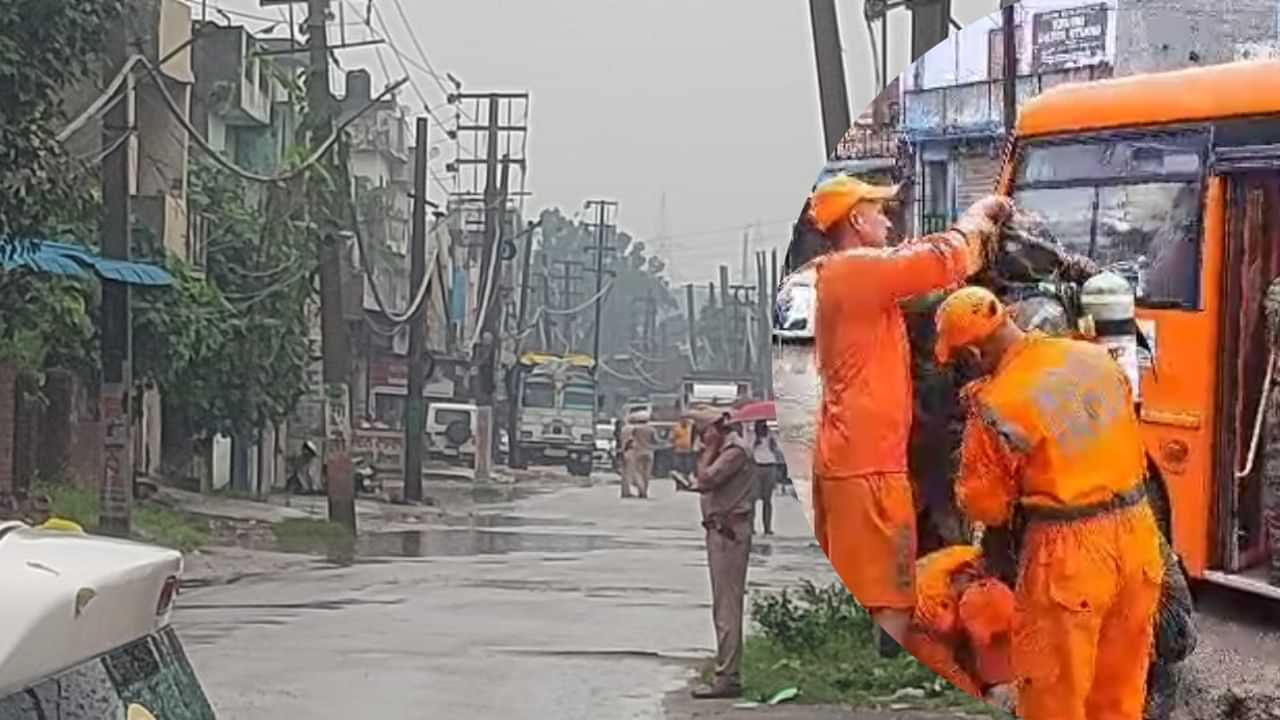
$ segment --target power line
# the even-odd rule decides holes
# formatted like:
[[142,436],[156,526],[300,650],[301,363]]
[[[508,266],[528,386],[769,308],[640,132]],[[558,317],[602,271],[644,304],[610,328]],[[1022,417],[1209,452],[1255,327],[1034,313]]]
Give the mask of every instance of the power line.
[[[401,19],[409,33],[410,39],[418,52],[426,71],[433,78],[443,94],[448,98],[451,93],[440,76],[432,66],[415,33],[411,30],[412,26],[404,10],[401,0],[393,0],[394,4]],[[474,117],[470,117],[465,110],[461,111],[474,121]]]

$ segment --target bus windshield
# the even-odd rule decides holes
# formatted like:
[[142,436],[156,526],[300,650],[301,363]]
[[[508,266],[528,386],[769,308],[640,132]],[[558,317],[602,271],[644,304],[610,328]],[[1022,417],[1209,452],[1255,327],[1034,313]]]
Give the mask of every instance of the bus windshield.
[[1200,238],[1205,140],[1199,133],[1140,137],[1057,140],[1029,144],[1021,151],[1012,198],[1018,205],[1042,217],[1058,242],[1071,252],[1090,257],[1106,269],[1125,277],[1135,290],[1139,306],[1196,309],[1199,305]]

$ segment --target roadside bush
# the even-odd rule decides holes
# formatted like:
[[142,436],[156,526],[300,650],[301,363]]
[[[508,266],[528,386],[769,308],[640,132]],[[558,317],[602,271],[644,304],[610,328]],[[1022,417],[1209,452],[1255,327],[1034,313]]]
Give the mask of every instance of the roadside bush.
[[966,695],[905,653],[894,659],[882,659],[877,652],[873,620],[840,582],[821,587],[805,580],[796,587],[773,593],[755,593],[751,603],[752,636],[746,640],[742,672],[747,697],[762,702],[789,688],[799,689],[798,701],[809,703],[840,703],[861,707],[897,710],[946,708],[979,714],[1005,717],[993,708]]

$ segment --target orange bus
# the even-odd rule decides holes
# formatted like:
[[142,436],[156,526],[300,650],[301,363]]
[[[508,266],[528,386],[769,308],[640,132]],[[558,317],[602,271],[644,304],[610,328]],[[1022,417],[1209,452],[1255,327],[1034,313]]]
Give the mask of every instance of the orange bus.
[[1268,284],[1280,274],[1280,61],[1265,60],[1058,86],[1022,106],[996,191],[1045,217],[1060,242],[1128,278],[1137,293],[1137,323],[1151,343],[1141,371],[1141,414],[1148,453],[1154,460],[1168,501],[1174,545],[1192,577],[1280,599],[1280,588],[1269,584],[1262,487],[1263,442],[1253,442],[1271,356],[1262,305]]

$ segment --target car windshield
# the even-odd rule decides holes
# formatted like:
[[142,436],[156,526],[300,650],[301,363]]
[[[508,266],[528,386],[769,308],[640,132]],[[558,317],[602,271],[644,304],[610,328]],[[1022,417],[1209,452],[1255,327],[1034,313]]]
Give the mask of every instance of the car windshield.
[[167,628],[162,631],[0,699],[0,718],[7,720],[125,720],[130,706],[136,705],[165,720],[215,720],[214,712],[173,629]]
[[553,385],[546,383],[526,383],[524,390],[523,399],[525,407],[549,409],[555,407],[555,390]]
[[1202,190],[1201,179],[1203,142],[1198,134],[1115,140],[1086,140],[1027,146],[1022,153],[1013,196],[1016,204],[1042,217],[1057,241],[1070,251],[1090,257],[1105,268],[1126,278],[1135,290],[1138,304],[1148,307],[1197,308],[1199,303],[1199,279]]

